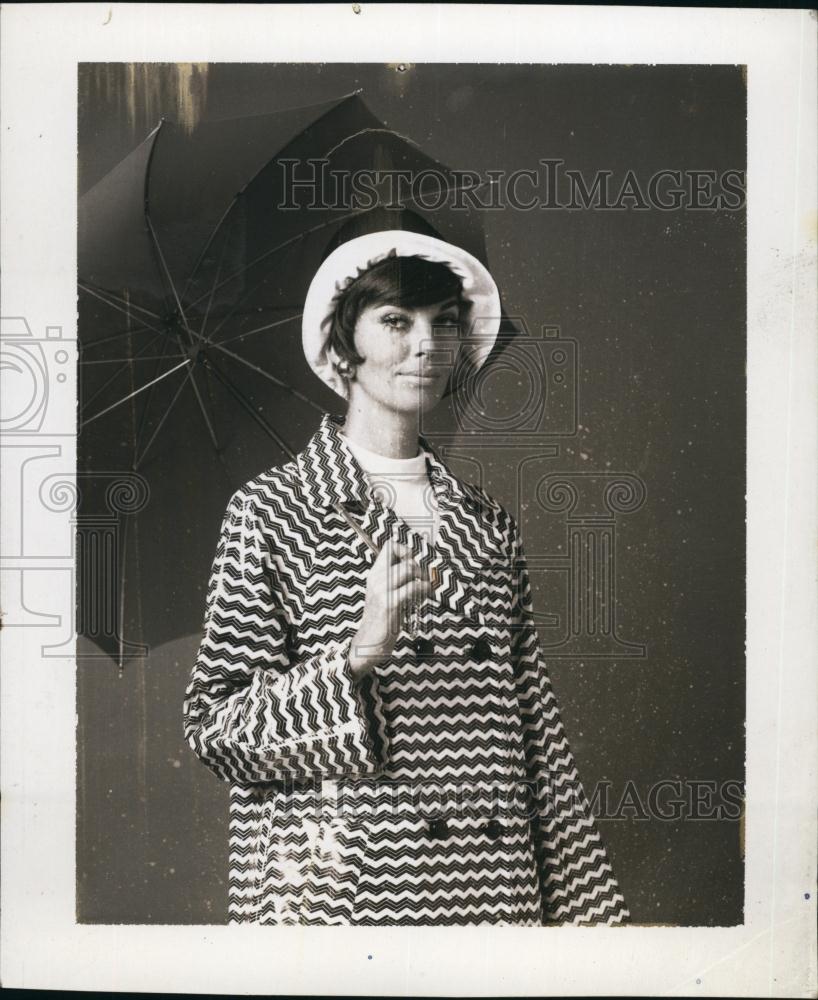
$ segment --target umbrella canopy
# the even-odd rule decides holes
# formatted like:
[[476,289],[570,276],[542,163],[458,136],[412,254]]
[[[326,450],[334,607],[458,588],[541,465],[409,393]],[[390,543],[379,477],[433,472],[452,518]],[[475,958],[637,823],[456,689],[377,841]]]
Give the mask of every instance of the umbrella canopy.
[[[122,663],[132,649],[123,634],[149,646],[199,630],[202,610],[202,587],[190,592],[190,576],[203,581],[212,552],[213,525],[231,492],[244,480],[300,451],[324,411],[338,401],[310,372],[300,350],[300,317],[307,289],[330,240],[348,219],[377,205],[401,203],[426,220],[442,236],[486,262],[482,219],[452,198],[460,177],[382,123],[357,93],[322,108],[295,109],[246,118],[202,122],[190,131],[164,119],[131,154],[80,198],[78,228],[80,399],[78,452],[82,483],[79,525],[105,508],[119,520],[110,566],[91,575],[105,580],[103,595],[80,580],[78,630]],[[142,501],[111,512],[111,475],[135,476]],[[162,581],[161,600],[146,585],[146,571]],[[495,350],[498,354],[515,328],[506,322]],[[86,605],[99,601],[111,611],[102,616]]]

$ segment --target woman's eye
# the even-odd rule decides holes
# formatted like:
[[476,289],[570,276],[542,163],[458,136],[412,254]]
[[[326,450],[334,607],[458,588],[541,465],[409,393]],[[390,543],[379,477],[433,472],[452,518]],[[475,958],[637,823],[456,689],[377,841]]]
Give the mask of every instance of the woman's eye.
[[406,317],[399,314],[388,314],[382,317],[382,322],[391,328],[396,329],[400,329],[406,325],[407,321]]

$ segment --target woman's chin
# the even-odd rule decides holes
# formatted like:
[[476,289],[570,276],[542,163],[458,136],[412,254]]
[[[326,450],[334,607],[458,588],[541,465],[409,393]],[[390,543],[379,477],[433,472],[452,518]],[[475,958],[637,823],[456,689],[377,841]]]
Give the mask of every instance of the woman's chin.
[[348,402],[357,409],[377,411],[390,410],[397,413],[407,414],[428,412],[436,407],[442,399],[445,388],[445,379],[441,380],[425,381],[402,377],[398,382],[393,382],[384,393],[383,387],[377,387],[382,391],[375,391],[371,388],[357,384],[357,391],[353,390],[353,396]]
[[414,386],[409,389],[405,389],[393,396],[392,403],[393,408],[401,412],[427,412],[437,406],[442,397],[442,389],[436,385],[427,385],[425,386]]
[[395,397],[411,409],[428,409],[434,406],[441,400],[445,386],[445,378],[437,377],[429,379],[412,376],[404,376],[399,379],[400,383],[395,392]]

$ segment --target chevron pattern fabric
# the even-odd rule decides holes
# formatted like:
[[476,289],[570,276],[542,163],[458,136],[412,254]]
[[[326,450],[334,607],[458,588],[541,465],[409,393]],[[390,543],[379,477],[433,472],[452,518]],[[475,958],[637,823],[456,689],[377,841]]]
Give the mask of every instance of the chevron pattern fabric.
[[[185,737],[201,760],[230,787],[229,920],[275,924],[624,924],[630,917],[584,794],[540,650],[523,545],[515,519],[480,487],[459,481],[424,438],[420,439],[439,510],[439,531],[433,543],[382,503],[338,431],[343,418],[327,414],[306,447],[293,461],[262,473],[233,494],[225,514],[208,587],[203,636],[187,689],[184,710]],[[390,656],[359,683],[350,673],[349,653],[363,610],[367,574],[375,556],[336,508],[340,503],[379,547],[389,536],[410,545],[420,564],[437,569],[439,586],[422,606],[416,634],[401,631]]]

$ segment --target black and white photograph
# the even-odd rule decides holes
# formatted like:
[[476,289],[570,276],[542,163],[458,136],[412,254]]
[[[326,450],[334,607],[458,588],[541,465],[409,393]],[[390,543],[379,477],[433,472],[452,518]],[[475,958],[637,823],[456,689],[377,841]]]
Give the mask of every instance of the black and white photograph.
[[[792,562],[816,526],[805,481],[816,443],[803,418],[814,390],[814,177],[805,183],[815,122],[798,102],[779,117],[782,157],[758,151],[755,123],[776,118],[757,104],[759,25],[720,59],[679,43],[677,55],[637,59],[607,19],[594,55],[579,57],[570,19],[588,32],[592,8],[553,9],[562,48],[487,51],[485,31],[504,11],[463,5],[319,5],[326,22],[300,7],[202,5],[202,24],[185,40],[195,5],[157,5],[158,37],[139,52],[123,22],[149,24],[146,5],[76,6],[100,23],[59,71],[73,89],[61,117],[69,150],[57,198],[71,256],[53,264],[68,313],[39,319],[16,294],[2,308],[3,377],[13,392],[3,411],[6,546],[3,637],[17,663],[24,640],[61,684],[36,705],[60,704],[74,750],[59,798],[71,815],[59,906],[83,940],[151,940],[155,955],[230,930],[230,957],[213,980],[202,967],[99,974],[99,988],[191,991],[524,993],[656,992],[814,996],[815,851],[785,839],[809,803],[802,782],[815,771],[813,649],[798,622],[815,597],[808,565]],[[816,67],[803,47],[815,19],[780,11],[777,61],[798,50],[801,67],[777,81],[802,97]],[[336,979],[302,972],[316,926]],[[434,27],[434,42],[395,43],[413,16]],[[239,954],[261,946],[282,966],[248,973]],[[785,259],[759,225],[767,217],[793,240]],[[592,966],[620,955],[622,970],[593,986]],[[330,49],[333,23],[358,40]],[[42,161],[19,188],[49,183]],[[770,188],[761,191],[756,157],[770,167]],[[524,965],[501,982],[502,956]],[[70,610],[56,615],[50,595],[60,589]],[[264,49],[262,26],[284,32]],[[13,972],[14,986],[47,983]],[[64,981],[96,988],[88,972]],[[10,213],[3,259],[17,230]],[[507,7],[519,33],[526,13]]]
[[[91,183],[79,198],[78,254],[80,375],[78,459],[86,521],[78,619],[89,658],[79,657],[78,907],[81,918],[111,922],[219,919],[328,924],[620,923],[729,925],[742,922],[744,742],[744,356],[746,92],[742,67],[103,65],[80,66],[80,168]],[[121,160],[118,149],[153,117],[157,122]],[[111,545],[102,545],[96,518],[110,514]]]

